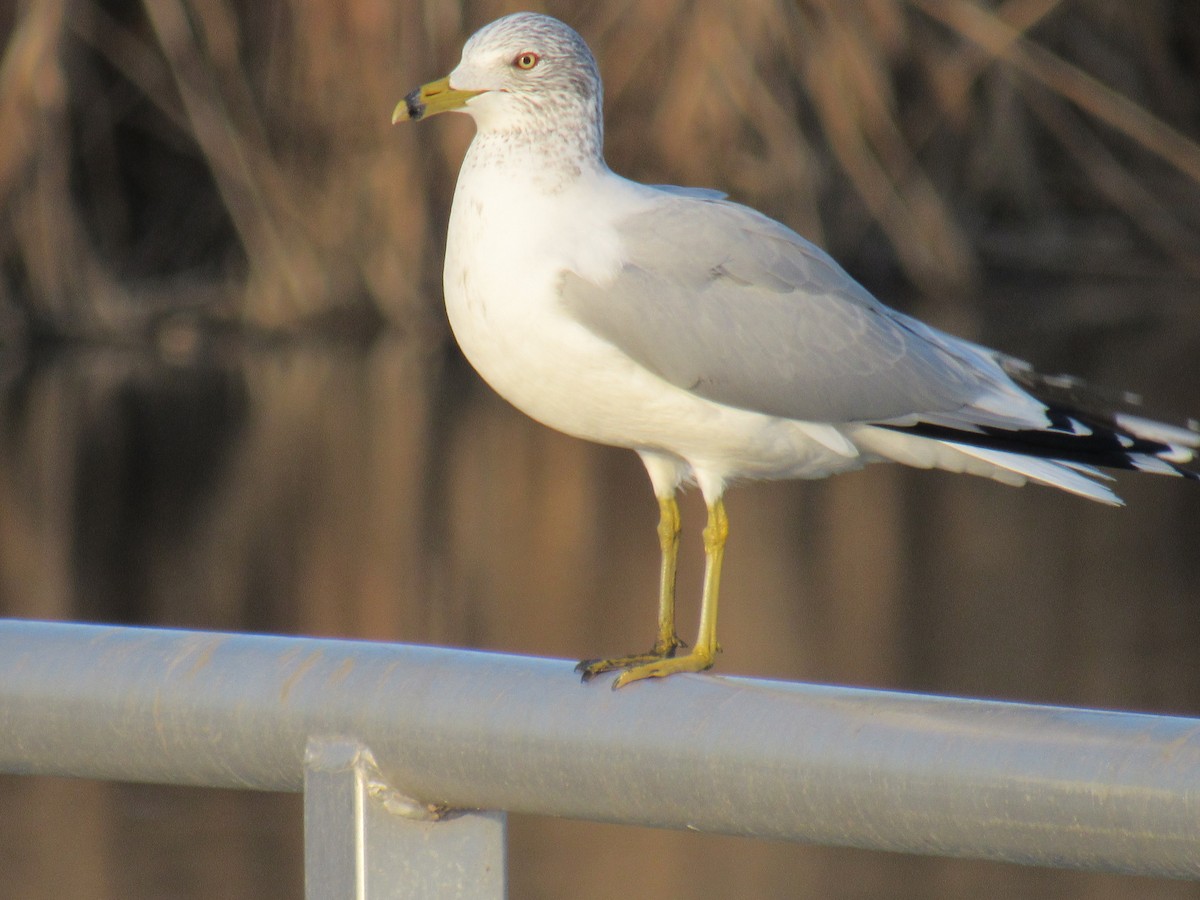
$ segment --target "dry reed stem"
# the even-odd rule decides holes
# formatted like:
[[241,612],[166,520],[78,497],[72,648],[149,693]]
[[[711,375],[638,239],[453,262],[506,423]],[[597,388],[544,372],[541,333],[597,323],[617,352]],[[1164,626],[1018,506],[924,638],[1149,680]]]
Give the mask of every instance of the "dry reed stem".
[[[387,126],[388,109],[409,86],[449,70],[473,27],[509,9],[499,0],[472,7],[363,0],[337,5],[280,1],[248,7],[225,0],[158,0],[120,21],[94,0],[47,0],[18,7],[0,62],[0,194],[6,213],[0,244],[8,275],[0,286],[0,304],[23,307],[58,330],[130,332],[179,307],[187,276],[146,278],[120,260],[151,252],[154,271],[172,269],[170,231],[139,250],[130,222],[197,199],[196,184],[157,182],[149,199],[126,195],[118,170],[161,143],[198,160],[210,176],[230,231],[206,276],[217,291],[235,286],[240,319],[253,327],[290,331],[344,309],[373,308],[393,323],[435,313],[441,238],[455,171],[470,130],[462,121],[400,131]],[[848,259],[887,244],[906,277],[928,293],[960,292],[978,278],[978,250],[996,206],[1033,223],[1070,212],[1078,200],[1058,195],[1055,147],[1065,148],[1103,197],[1166,258],[1189,270],[1197,225],[1175,189],[1081,120],[1068,122],[1050,108],[1057,96],[1177,169],[1190,185],[1200,185],[1200,145],[1137,102],[1127,83],[1119,90],[1038,42],[1068,31],[1156,85],[1171,85],[1180,119],[1200,98],[1168,53],[1168,19],[1125,11],[1135,36],[1113,30],[1099,7],[1048,0],[1008,0],[994,8],[932,0],[788,0],[615,2],[601,6],[566,0],[549,11],[577,25],[590,38],[607,81],[611,159],[617,169],[638,178],[720,187],[774,215]],[[111,99],[112,85],[145,99],[156,120],[127,124],[129,101]],[[176,234],[177,247],[218,234]],[[89,172],[91,196],[79,194],[79,171]],[[98,61],[114,73],[98,78]]]
[[[61,41],[66,10],[65,0],[49,0],[19,8],[0,65],[0,134],[4,135],[4,151],[0,153],[0,206],[5,212],[0,232],[0,258],[17,259],[38,291],[38,298],[14,297],[6,284],[0,288],[0,300],[24,309],[24,318],[54,323],[61,330],[78,332],[108,327],[101,312],[112,308],[121,291],[97,258],[75,214],[71,192],[67,110],[67,77],[61,58]],[[100,306],[77,303],[81,294],[105,300]]]
[[832,4],[823,10],[808,42],[804,80],[835,158],[850,178],[859,195],[890,239],[905,270],[928,292],[961,289],[974,279],[975,259],[954,216],[918,163],[897,122],[898,105],[891,72],[887,68],[886,40],[896,33],[897,24],[884,19],[880,33],[856,24],[844,4]]
[[995,58],[1013,66],[1075,104],[1082,110],[1121,132],[1170,163],[1195,182],[1200,183],[1200,145],[1167,124],[1140,105],[1053,53],[1022,36],[1017,29],[971,2],[941,3],[936,0],[908,0],[916,7],[987,50]]
[[1200,244],[1195,233],[1180,221],[1171,206],[1158,198],[1121,163],[1086,124],[1067,106],[1062,98],[1033,90],[1024,91],[1029,106],[1047,132],[1059,140],[1086,174],[1094,188],[1127,216],[1138,229],[1157,245],[1179,270],[1200,277]]

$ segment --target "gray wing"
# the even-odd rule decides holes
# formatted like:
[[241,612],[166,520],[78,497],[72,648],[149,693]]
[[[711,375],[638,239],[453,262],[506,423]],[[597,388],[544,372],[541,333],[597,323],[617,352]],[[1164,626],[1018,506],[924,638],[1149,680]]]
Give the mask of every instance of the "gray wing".
[[[971,423],[1029,422],[1028,396],[1014,387],[989,351],[941,333],[880,304],[821,250],[780,224],[744,206],[693,195],[664,194],[651,208],[620,223],[627,259],[616,280],[599,286],[572,272],[563,273],[562,303],[579,321],[665,380],[712,400],[781,417],[824,422],[877,422],[933,413],[940,421]],[[965,410],[984,397],[982,416]]]

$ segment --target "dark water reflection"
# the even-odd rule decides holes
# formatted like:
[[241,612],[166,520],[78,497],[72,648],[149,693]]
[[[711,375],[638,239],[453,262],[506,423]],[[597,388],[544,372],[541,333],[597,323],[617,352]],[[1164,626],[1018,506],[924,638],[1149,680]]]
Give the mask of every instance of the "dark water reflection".
[[[87,348],[36,359],[4,358],[0,435],[0,614],[11,616],[347,636],[458,645],[569,657],[621,651],[649,642],[656,572],[655,507],[635,456],[576,442],[528,422],[479,384],[436,329],[359,348],[336,344],[257,349],[234,343],[167,343],[153,350]],[[1200,715],[1200,488],[1171,479],[1123,478],[1128,510],[1112,511],[1042,489],[1016,491],[970,479],[881,467],[824,483],[746,486],[730,496],[732,531],[722,626],[724,672]],[[39,779],[0,779],[0,897],[282,897],[302,894],[300,803],[292,797]],[[1004,896],[1196,896],[1186,885],[516,818],[511,839],[513,896],[878,896],[961,896],[1002,886]],[[1159,398],[1164,409],[1200,412],[1196,314],[1137,329],[1104,328],[1011,348]],[[686,634],[691,631],[699,582],[701,503],[689,495],[681,588]]]

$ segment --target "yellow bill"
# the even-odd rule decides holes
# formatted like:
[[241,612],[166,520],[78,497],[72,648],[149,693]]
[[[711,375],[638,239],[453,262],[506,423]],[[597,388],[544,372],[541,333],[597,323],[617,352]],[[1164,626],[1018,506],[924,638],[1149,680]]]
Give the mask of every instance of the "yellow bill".
[[444,112],[460,109],[472,98],[484,92],[472,90],[458,90],[451,87],[448,77],[423,85],[411,92],[395,106],[392,118],[392,124],[410,120],[415,121]]

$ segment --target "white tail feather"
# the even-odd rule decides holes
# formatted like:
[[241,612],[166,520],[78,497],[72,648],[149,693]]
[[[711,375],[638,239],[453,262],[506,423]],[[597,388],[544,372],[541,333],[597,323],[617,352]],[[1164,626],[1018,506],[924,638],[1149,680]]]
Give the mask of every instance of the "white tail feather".
[[990,463],[1001,469],[1020,474],[1034,482],[1053,487],[1099,502],[1115,506],[1124,506],[1123,501],[1108,487],[1082,474],[1077,466],[1069,466],[1057,461],[990,449],[946,442],[948,445],[966,454]]
[[1093,478],[1112,480],[1103,473],[1083,464],[1063,462],[953,442],[932,439],[869,426],[856,430],[851,436],[852,440],[866,451],[890,460],[921,468],[934,468],[986,477],[1014,486],[1019,486],[1031,481],[1063,490],[1107,505],[1122,506],[1123,502],[1114,492]]

